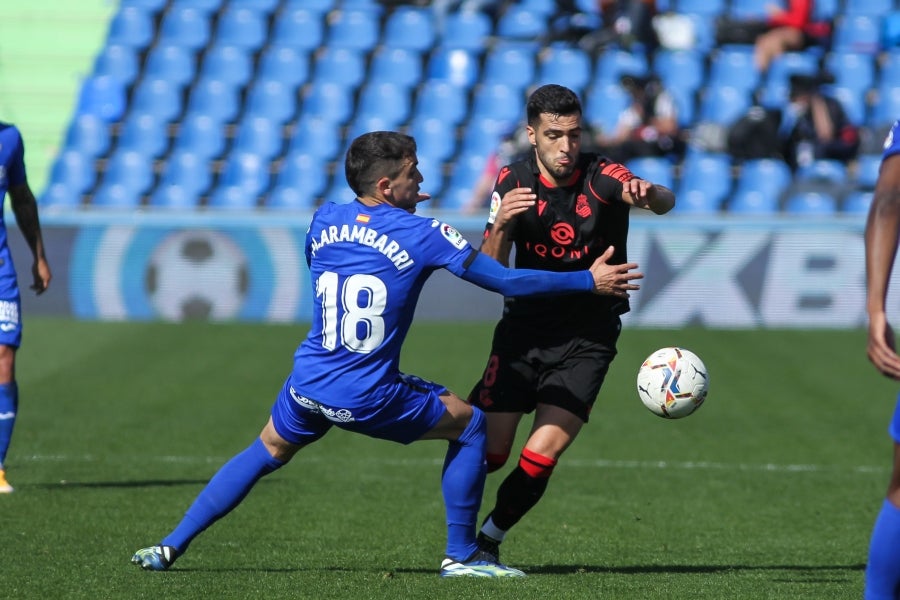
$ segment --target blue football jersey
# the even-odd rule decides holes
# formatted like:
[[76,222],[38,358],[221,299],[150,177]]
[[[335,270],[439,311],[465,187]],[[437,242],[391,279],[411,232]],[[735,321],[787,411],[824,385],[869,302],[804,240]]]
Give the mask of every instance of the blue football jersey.
[[[8,190],[25,182],[26,178],[24,159],[24,145],[18,129],[13,125],[6,123],[0,122],[0,200],[5,199]],[[8,298],[13,293],[17,292],[16,276],[10,253],[6,228],[4,222],[3,210],[0,210],[0,297]]]
[[895,121],[885,140],[882,160],[883,160],[889,156],[900,153],[900,121]]
[[476,252],[454,227],[433,219],[415,215],[389,205],[367,206],[358,201],[347,204],[325,204],[314,215],[307,234],[305,249],[314,291],[312,325],[308,336],[297,349],[290,384],[301,395],[334,406],[351,407],[365,404],[370,395],[377,397],[379,386],[395,382],[400,375],[399,362],[401,347],[410,326],[421,290],[428,277],[438,268],[445,268],[457,275],[464,273],[466,261]]

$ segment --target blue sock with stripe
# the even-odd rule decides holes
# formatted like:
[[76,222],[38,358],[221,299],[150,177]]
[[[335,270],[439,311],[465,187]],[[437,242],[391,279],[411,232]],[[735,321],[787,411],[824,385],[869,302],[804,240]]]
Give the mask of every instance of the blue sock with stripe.
[[276,470],[285,464],[271,456],[261,440],[257,438],[249,447],[229,460],[213,477],[192,504],[179,524],[161,543],[176,548],[179,554],[183,553],[194,538],[216,521],[227,514],[239,504],[260,478]]
[[0,468],[4,464],[11,440],[17,414],[18,400],[18,388],[15,382],[0,385]]
[[486,420],[481,410],[474,408],[470,422],[457,441],[450,442],[445,459],[442,477],[442,489],[445,501],[448,532],[446,555],[458,561],[464,561],[477,551],[476,535],[476,525],[487,473],[486,458]]

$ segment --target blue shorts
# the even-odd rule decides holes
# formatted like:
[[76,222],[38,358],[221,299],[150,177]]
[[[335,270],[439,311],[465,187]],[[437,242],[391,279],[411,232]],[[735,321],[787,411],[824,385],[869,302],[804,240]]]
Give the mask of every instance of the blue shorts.
[[19,294],[17,292],[14,296],[6,298],[0,298],[0,344],[16,348],[20,347],[22,336],[21,309],[21,302]]
[[447,391],[445,387],[410,375],[403,375],[396,382],[380,388],[371,395],[371,401],[365,405],[346,408],[329,404],[327,400],[307,398],[297,393],[291,386],[291,377],[287,379],[273,406],[271,414],[275,429],[281,437],[291,443],[303,446],[320,439],[332,426],[403,444],[409,444],[419,439],[438,424],[446,409],[439,396]]

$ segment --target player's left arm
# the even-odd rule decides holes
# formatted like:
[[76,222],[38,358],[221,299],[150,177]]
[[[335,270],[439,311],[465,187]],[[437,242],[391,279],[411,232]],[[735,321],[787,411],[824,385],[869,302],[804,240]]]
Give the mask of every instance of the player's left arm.
[[672,190],[664,186],[636,177],[622,183],[622,198],[624,202],[638,208],[647,209],[659,215],[669,212],[675,206],[675,196]]
[[52,277],[50,268],[46,258],[36,200],[27,182],[24,181],[9,188],[12,209],[19,227],[32,253],[33,259],[32,271],[33,281],[31,288],[40,296],[49,286]]

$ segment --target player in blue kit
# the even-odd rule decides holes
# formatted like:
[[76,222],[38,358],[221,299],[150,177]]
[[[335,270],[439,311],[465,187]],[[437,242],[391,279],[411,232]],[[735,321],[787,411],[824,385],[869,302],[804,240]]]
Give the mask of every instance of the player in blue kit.
[[[15,377],[15,357],[22,340],[21,302],[16,273],[8,244],[7,230],[3,221],[3,211],[0,209],[0,493],[10,493],[14,488],[8,483],[4,466],[14,427],[18,408],[18,389]],[[8,191],[16,221],[33,255],[33,282],[30,288],[40,295],[48,288],[51,278],[51,272],[45,256],[36,200],[27,182],[24,158],[24,144],[19,131],[14,125],[0,122],[0,199],[4,198]]]
[[486,475],[484,414],[442,386],[399,371],[400,348],[411,324],[419,294],[427,278],[440,267],[467,281],[506,295],[591,292],[625,298],[641,276],[635,264],[607,265],[611,252],[600,257],[587,270],[559,273],[507,269],[475,249],[452,227],[437,220],[414,215],[417,203],[430,197],[418,191],[423,178],[417,168],[415,139],[392,131],[363,134],[352,142],[345,159],[345,175],[357,199],[347,204],[326,204],[315,213],[306,237],[306,255],[315,292],[313,318],[309,334],[294,353],[294,366],[273,406],[269,420],[257,440],[220,469],[190,507],[180,524],[157,545],[137,550],[131,561],[145,569],[166,570],[200,532],[235,508],[260,478],[282,466],[302,448],[324,436],[333,426],[406,445],[417,440],[442,439],[450,441],[441,476],[447,523],[446,556],[439,571],[442,576],[510,577],[524,574],[482,555],[476,546],[475,527]]
[[[869,321],[867,355],[876,368],[887,377],[900,381],[900,356],[896,354],[895,336],[887,319],[886,302],[891,273],[900,240],[900,120],[893,125],[885,141],[881,165],[872,203],[868,215],[865,234],[867,285],[867,312]],[[894,441],[893,471],[884,500],[872,532],[865,581],[865,600],[895,600],[900,597],[900,396],[888,431]]]

